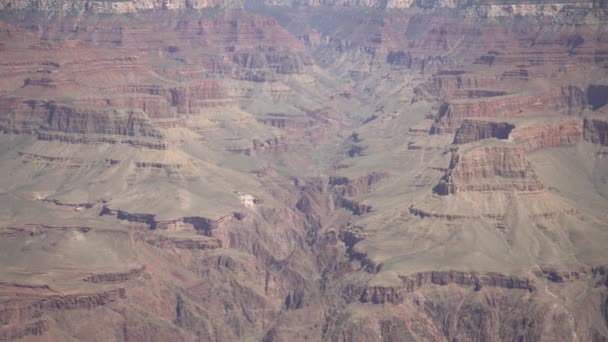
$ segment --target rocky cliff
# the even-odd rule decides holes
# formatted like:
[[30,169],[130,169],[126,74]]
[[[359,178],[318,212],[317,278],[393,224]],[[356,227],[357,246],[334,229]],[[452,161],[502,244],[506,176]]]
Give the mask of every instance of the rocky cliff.
[[515,126],[505,122],[494,122],[474,120],[464,120],[461,125],[455,133],[454,144],[463,144],[480,140],[493,138],[505,140],[508,139],[511,132]]
[[534,124],[524,125],[513,130],[511,136],[512,141],[521,145],[527,151],[532,151],[545,148],[555,147],[572,146],[581,140],[582,134],[582,125],[580,119],[564,119],[552,123],[550,119],[546,124],[541,122]]
[[562,118],[543,118],[530,121],[519,121],[515,120],[511,123],[496,121],[488,121],[472,119],[465,119],[461,125],[455,133],[454,144],[463,144],[492,138],[511,142],[519,145],[526,151],[532,151],[545,148],[569,146],[575,145],[582,137],[583,126],[580,119]]
[[608,119],[600,117],[596,118],[592,117],[584,118],[583,131],[583,135],[585,140],[595,144],[604,145],[608,145]]
[[489,146],[463,146],[453,154],[446,176],[437,187],[437,192],[444,195],[470,191],[520,191],[533,192],[540,191],[544,188],[525,156],[525,150],[518,146],[511,146],[507,143],[494,143]]
[[461,124],[464,118],[471,117],[483,118],[516,117],[529,116],[538,113],[554,113],[560,111],[566,111],[571,108],[582,108],[585,103],[584,93],[580,91],[571,92],[567,91],[568,95],[564,96],[564,88],[531,95],[525,95],[521,96],[513,95],[474,101],[459,100],[452,103],[444,103],[439,110],[436,117],[436,121],[431,129],[431,133],[437,134],[448,133],[453,133]]

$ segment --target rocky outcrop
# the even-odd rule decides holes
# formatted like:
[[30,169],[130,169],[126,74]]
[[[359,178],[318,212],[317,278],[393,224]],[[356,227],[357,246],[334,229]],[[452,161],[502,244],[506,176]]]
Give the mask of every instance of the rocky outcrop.
[[36,292],[42,291],[43,292],[54,292],[49,285],[45,284],[34,284],[26,283],[6,282],[0,282],[0,288],[4,288],[2,289],[9,288],[14,289]]
[[389,287],[375,286],[365,288],[359,299],[359,301],[363,303],[382,304],[388,303],[393,304],[399,304],[403,302],[403,299],[399,288]]
[[94,207],[96,203],[67,203],[57,199],[41,199],[41,201],[52,203],[56,205],[61,206],[70,207],[76,209],[89,209]]
[[109,136],[91,136],[77,135],[77,136],[58,133],[39,132],[37,135],[38,140],[43,141],[53,141],[72,144],[123,144],[135,147],[157,150],[164,150],[168,149],[167,145],[164,141],[156,140],[148,140],[116,138]]
[[179,220],[167,222],[161,222],[158,226],[162,229],[172,230],[174,227],[180,230],[186,228],[190,228],[202,235],[211,236],[213,230],[218,228],[220,224],[224,219],[215,220],[203,217],[185,217]]
[[135,84],[127,86],[108,87],[103,90],[109,93],[120,93],[122,97],[100,98],[91,98],[83,99],[82,102],[92,106],[107,106],[119,108],[137,108],[146,113],[148,117],[154,119],[175,117],[179,114],[198,114],[199,109],[229,105],[237,102],[222,85],[221,80],[203,79],[184,82],[180,86]]
[[99,214],[101,216],[109,215],[114,216],[118,219],[130,222],[141,223],[147,225],[151,229],[156,229],[158,223],[155,219],[156,215],[152,214],[135,213],[131,213],[121,210],[114,210],[104,206],[101,210]]
[[86,98],[79,100],[78,105],[88,108],[89,112],[92,109],[101,109],[110,108],[139,110],[149,118],[170,118],[175,115],[170,103],[163,97],[150,94],[130,94],[126,93],[131,89],[125,89],[125,92],[118,96],[110,98]]
[[116,111],[100,111],[90,110],[86,108],[78,108],[50,103],[44,104],[46,110],[44,123],[42,125],[41,129],[45,131],[80,134],[100,134],[159,138],[163,137],[153,126],[142,112],[132,111],[124,113]]
[[347,152],[347,154],[350,158],[354,158],[359,156],[363,156],[364,154],[364,152],[367,148],[367,146],[358,144],[354,144],[352,145],[351,145]]
[[[400,276],[401,285],[388,287],[382,286],[369,286],[362,289],[355,289],[354,293],[345,296],[352,299],[355,292],[362,291],[358,299],[361,303],[382,304],[388,303],[397,305],[403,303],[404,297],[408,294],[431,285],[444,286],[453,284],[478,291],[484,287],[499,288],[513,290],[525,290],[532,293],[536,288],[533,281],[527,278],[515,276],[510,276],[498,273],[484,273],[449,271],[435,271],[433,272],[423,272],[405,276]],[[354,288],[348,288],[352,291]]]
[[288,147],[286,138],[282,136],[274,137],[263,140],[257,139],[253,140],[250,147],[231,147],[227,148],[228,151],[245,155],[250,156],[260,153],[272,153],[283,152],[287,151]]
[[608,117],[585,117],[583,125],[583,134],[584,140],[599,145],[608,146]]
[[368,213],[372,211],[372,206],[367,204],[361,203],[360,202],[344,198],[342,198],[340,202],[340,206],[350,211],[355,215],[362,215]]
[[530,279],[514,276],[509,276],[498,273],[472,273],[464,272],[451,271],[447,272],[427,272],[419,273],[409,276],[404,276],[400,277],[404,288],[408,293],[416,290],[427,284],[441,285],[456,284],[465,287],[473,287],[476,291],[485,286],[490,287],[496,287],[508,289],[519,289],[531,292],[536,289],[533,283]]
[[91,309],[112,303],[126,297],[126,290],[122,289],[109,290],[97,293],[83,294],[55,295],[29,301],[7,302],[3,303],[3,307],[0,311],[0,326],[24,322],[42,315],[47,312],[83,309]]
[[305,296],[304,290],[300,289],[296,289],[294,290],[289,292],[286,298],[285,299],[285,308],[288,310],[294,310],[301,309],[304,305],[304,294]]
[[[121,110],[58,104],[53,102],[27,101],[12,107],[13,112],[0,114],[5,117],[0,122],[0,132],[12,134],[32,134],[42,141],[56,141],[75,144],[87,144],[100,143],[115,144],[119,143],[146,148],[163,150],[167,147],[159,130],[155,128],[144,112],[137,110]],[[23,108],[26,103],[29,109]],[[30,114],[25,113],[30,110]]]
[[514,191],[535,192],[543,190],[544,186],[537,177],[531,165],[525,157],[525,150],[521,147],[495,143],[496,144],[463,147],[453,154],[447,174],[435,189],[437,193],[444,195],[470,191]]
[[0,341],[13,341],[28,337],[35,336],[43,336],[49,329],[48,323],[44,320],[36,320],[19,326],[13,327],[5,327],[7,328],[0,327]]
[[360,227],[349,227],[345,229],[340,231],[339,238],[344,244],[346,247],[346,252],[349,256],[351,260],[355,260],[359,262],[363,270],[367,271],[366,272],[374,274],[379,272],[382,268],[382,264],[375,262],[365,253],[357,250],[354,246],[365,237],[361,236]]
[[[601,286],[608,287],[608,266],[599,266],[591,268],[591,273],[595,279],[595,286],[597,287]],[[607,311],[605,316],[607,320],[608,318],[608,311]],[[606,309],[608,310],[608,306]]]
[[145,270],[145,266],[134,268],[129,270],[125,272],[118,272],[106,273],[90,274],[83,278],[83,281],[93,283],[117,283],[126,282],[134,278],[141,276]]
[[[90,227],[78,226],[54,226],[34,224],[29,224],[22,227],[8,227],[1,231],[0,232],[0,237],[8,238],[12,237],[25,236],[36,236],[44,234],[50,231],[73,231],[85,234],[94,229]],[[8,284],[14,284],[14,286],[20,287],[21,285],[29,287],[33,285],[29,284],[10,283],[0,282],[0,286],[5,286]]]
[[[18,155],[22,163],[27,164],[33,164],[50,168],[65,168],[76,169],[94,165],[95,166],[105,168],[110,168],[117,165],[121,161],[114,159],[92,160],[85,160],[82,158],[77,158],[58,156],[54,156],[35,154],[30,153],[18,152]],[[80,207],[74,207],[77,209]]]
[[515,126],[509,123],[503,122],[497,122],[465,119],[456,132],[453,144],[464,144],[490,138],[494,138],[504,140],[508,139],[509,135]]
[[492,91],[488,89],[497,85],[498,81],[496,77],[489,76],[485,76],[467,72],[463,70],[441,70],[432,76],[430,80],[418,86],[414,89],[416,101],[421,99],[428,98],[478,98],[500,96],[508,95],[503,91]]
[[[143,224],[150,230],[157,230],[173,232],[186,231],[193,232],[208,237],[212,237],[214,231],[220,229],[225,225],[233,221],[241,221],[245,219],[245,214],[236,212],[221,217],[217,219],[212,219],[198,216],[184,217],[178,219],[165,221],[157,219],[155,214],[137,213],[130,213],[123,210],[113,209],[103,206],[99,214],[101,216],[107,215],[114,216],[119,220]],[[198,241],[190,241],[188,238],[183,241],[176,237],[172,238],[166,237],[172,241],[167,241],[161,237],[155,237],[150,240],[152,245],[157,244],[162,245],[166,243],[179,245],[185,248],[190,245],[195,246],[199,245],[203,248],[216,246],[214,242],[204,240]]]
[[279,113],[268,113],[269,118],[258,119],[258,122],[262,123],[262,124],[282,129],[293,130],[309,128],[313,125],[313,121],[298,120],[295,118],[288,118],[287,115]]
[[[294,74],[302,72],[306,66],[312,65],[312,59],[306,53],[292,53],[288,51],[274,51],[270,50],[267,52],[246,52],[233,55],[233,61],[236,65],[245,69],[268,69],[275,73],[282,74]],[[265,78],[251,78],[252,81],[265,81]]]
[[495,214],[472,215],[458,214],[454,213],[436,212],[432,212],[425,209],[419,208],[412,204],[409,208],[410,213],[421,218],[433,218],[451,221],[469,219],[477,220],[482,219],[488,219],[500,221],[504,220],[504,216]]
[[577,270],[569,270],[559,269],[555,267],[545,266],[536,271],[535,273],[537,276],[545,278],[550,281],[556,283],[562,283],[572,281],[583,280],[587,280],[593,276],[594,271],[590,268],[581,268]]
[[199,237],[184,237],[168,236],[156,234],[145,238],[146,242],[158,248],[173,248],[189,250],[211,250],[219,248],[223,245],[220,240],[208,238],[202,239]]
[[341,196],[346,196],[351,197],[356,195],[370,192],[375,185],[390,176],[390,174],[386,172],[376,171],[367,175],[353,179],[339,176],[333,176],[329,178],[329,185]]
[[489,100],[464,101],[464,100],[454,102],[444,103],[440,108],[434,123],[431,129],[431,133],[435,134],[452,133],[460,126],[465,118],[475,117],[476,118],[504,118],[530,115],[529,112],[543,113],[549,111],[550,113],[578,108],[583,109],[584,102],[581,98],[583,92],[571,90],[573,87],[569,86],[563,88],[530,95],[513,95],[489,99]]
[[582,132],[582,125],[580,119],[566,119],[555,122],[540,122],[520,127],[516,127],[511,133],[509,139],[523,147],[525,151],[533,151],[545,148],[556,147],[571,146],[576,144],[581,140]]
[[581,139],[582,133],[582,125],[580,119],[572,118],[573,119],[549,120],[539,120],[536,122],[517,124],[495,121],[489,121],[473,119],[465,119],[456,132],[453,144],[463,144],[491,138],[510,141],[519,145],[526,151],[532,151],[545,148],[568,146],[574,145]]

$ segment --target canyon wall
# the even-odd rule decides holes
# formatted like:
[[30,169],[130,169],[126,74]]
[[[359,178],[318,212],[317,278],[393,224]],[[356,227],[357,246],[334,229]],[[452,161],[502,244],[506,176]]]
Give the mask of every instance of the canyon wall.
[[490,146],[477,146],[473,147],[465,146],[453,154],[447,174],[437,188],[437,192],[444,195],[470,191],[519,191],[532,192],[541,191],[544,187],[536,175],[531,165],[526,159],[524,148],[497,143]]

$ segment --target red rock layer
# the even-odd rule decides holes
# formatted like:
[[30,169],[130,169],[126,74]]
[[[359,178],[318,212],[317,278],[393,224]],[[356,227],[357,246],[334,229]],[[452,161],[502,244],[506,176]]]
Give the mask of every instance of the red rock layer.
[[478,117],[482,118],[487,117],[493,118],[498,117],[515,117],[525,115],[529,115],[530,112],[553,112],[561,110],[565,110],[573,106],[577,106],[581,107],[584,102],[584,95],[582,91],[571,94],[563,89],[555,89],[557,90],[547,91],[530,95],[501,97],[488,100],[468,102],[444,103],[441,107],[437,116],[436,120],[431,129],[431,133],[437,134],[452,133],[459,127],[464,119],[468,117]]
[[[231,80],[259,82],[274,81],[282,75],[302,73],[313,63],[303,44],[270,18],[243,12],[229,12],[214,16],[201,16],[194,13],[154,12],[131,18],[116,16],[54,17],[50,20],[34,19],[30,22],[3,23],[0,33],[6,53],[0,66],[0,85],[4,91],[0,96],[0,130],[5,133],[34,134],[41,140],[56,140],[71,143],[103,142],[128,144],[157,149],[167,148],[154,121],[158,119],[178,118],[187,115],[198,115],[204,108],[239,104],[249,90],[239,88]],[[281,145],[281,141],[255,141],[252,149],[268,149]]]
[[539,191],[545,188],[537,177],[531,165],[525,158],[525,151],[522,147],[503,144],[494,144],[490,145],[473,147],[466,151],[458,151],[453,154],[447,174],[435,190],[443,195],[472,191]]
[[515,129],[511,132],[511,137],[512,141],[519,144],[527,151],[532,151],[544,148],[553,147],[568,146],[573,145],[580,141],[582,133],[582,125],[580,119],[565,119],[556,123],[544,123],[540,122],[537,124]]
[[[382,304],[388,303],[393,304],[402,304],[405,295],[426,286],[433,285],[443,286],[451,284],[455,284],[464,287],[472,287],[477,291],[484,287],[491,287],[526,290],[530,292],[535,291],[536,288],[531,280],[526,278],[506,275],[498,273],[482,273],[451,271],[422,272],[406,276],[399,276],[403,285],[393,287],[373,286],[367,287],[362,290],[358,300],[363,303]],[[347,296],[352,298],[355,293],[348,293]]]
[[581,120],[576,118],[565,118],[558,121],[546,122],[541,119],[537,122],[520,127],[510,123],[478,120],[472,119],[465,119],[455,135],[454,144],[464,144],[490,138],[508,140],[519,145],[526,151],[531,151],[545,148],[575,145],[581,139],[582,131],[582,127]]

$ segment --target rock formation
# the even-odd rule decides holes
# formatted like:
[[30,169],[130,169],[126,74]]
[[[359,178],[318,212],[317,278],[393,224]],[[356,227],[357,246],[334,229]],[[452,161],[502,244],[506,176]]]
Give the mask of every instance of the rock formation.
[[573,146],[581,139],[582,133],[582,127],[580,119],[563,119],[553,123],[545,123],[541,122],[524,126],[513,130],[511,136],[512,141],[521,145],[527,151],[532,151],[544,148],[567,146]]
[[528,116],[535,112],[543,112],[548,111],[555,112],[561,110],[566,110],[574,106],[582,107],[584,103],[579,93],[575,99],[570,95],[564,96],[563,90],[553,90],[536,94],[520,96],[515,95],[500,97],[494,99],[469,101],[462,100],[452,103],[444,103],[441,107],[437,115],[436,121],[431,130],[431,133],[439,134],[446,133],[452,133],[458,128],[464,119],[468,117],[489,118],[515,117]]
[[465,119],[461,125],[455,133],[454,144],[463,144],[492,138],[511,142],[520,146],[526,151],[532,151],[540,149],[554,147],[573,146],[581,139],[582,133],[582,125],[580,119],[561,118],[538,118],[530,121],[515,120],[511,121],[512,123],[496,121],[488,121],[472,119]]
[[453,154],[447,174],[437,188],[437,192],[441,194],[452,194],[469,191],[539,191],[543,190],[543,185],[537,177],[531,165],[526,159],[524,148],[497,143],[487,146],[465,146]]
[[504,140],[508,139],[512,130],[515,126],[506,122],[494,122],[470,120],[464,120],[461,125],[455,133],[454,144],[463,144],[476,141],[493,138]]
[[595,144],[604,145],[608,145],[608,119],[600,117],[588,117],[584,119],[583,130],[583,135],[585,140]]

